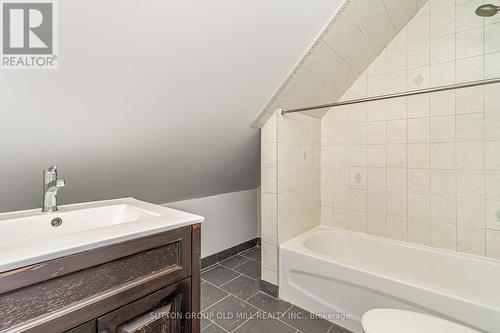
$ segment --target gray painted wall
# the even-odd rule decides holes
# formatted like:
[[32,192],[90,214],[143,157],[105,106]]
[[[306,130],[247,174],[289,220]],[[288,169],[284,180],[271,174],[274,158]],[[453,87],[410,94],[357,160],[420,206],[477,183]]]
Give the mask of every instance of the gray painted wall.
[[248,126],[334,14],[337,5],[329,0],[306,1],[296,0],[258,0],[182,1],[160,0],[135,1],[125,0],[70,0],[59,2],[59,71],[0,71],[0,147],[2,183],[0,190],[0,211],[6,211],[40,207],[41,169],[55,162],[60,166],[60,175],[68,181],[60,196],[63,203],[70,203],[130,196],[157,203],[161,203],[258,187],[259,131]]
[[258,232],[257,215],[257,189],[222,194],[213,196],[176,202],[165,204],[165,206],[204,216],[205,220],[202,224],[202,240],[201,244],[202,250],[202,257],[206,257],[229,248],[260,236]]

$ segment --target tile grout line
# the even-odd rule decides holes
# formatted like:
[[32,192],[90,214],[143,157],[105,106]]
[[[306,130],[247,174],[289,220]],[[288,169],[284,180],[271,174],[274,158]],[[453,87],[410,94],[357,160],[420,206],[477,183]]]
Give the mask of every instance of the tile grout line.
[[232,333],[221,326],[216,323],[217,322],[212,321],[212,325],[214,325],[218,327],[224,331],[225,332]]
[[[253,280],[257,280],[261,279],[261,277],[257,278],[253,278],[250,276],[243,273],[241,273],[231,268],[225,267],[228,269],[232,271],[241,275],[243,275]],[[248,261],[253,261],[257,263],[261,264],[261,262],[251,259],[249,259],[246,263],[250,262]],[[243,265],[244,263],[243,263],[239,265],[234,267],[235,268],[237,268]]]
[[251,258],[249,258],[244,256],[243,254],[247,253],[257,248],[261,248],[261,246],[257,245],[256,246],[241,252],[237,252],[237,253],[221,261],[218,261],[209,266],[205,267],[201,269],[202,272],[210,270],[216,266],[218,265],[222,265],[222,263],[233,257],[237,256],[241,256],[248,260]]
[[211,282],[205,279],[203,280],[207,283],[211,283],[210,284],[219,288],[220,290],[220,286],[221,286],[227,283],[232,281],[241,276],[244,276],[255,281],[256,281],[260,280],[258,278],[256,279],[251,277],[247,275],[236,271],[229,268],[225,266],[222,267],[232,271],[233,273],[237,273],[239,275],[223,283],[219,286],[218,286]]
[[[252,277],[234,270],[234,268],[240,267],[242,265],[249,262],[249,261],[253,261],[259,263],[261,263],[258,261],[247,257],[243,257],[247,260],[246,261],[232,268],[224,265],[223,266],[222,262],[219,262],[202,270],[202,273],[205,273],[210,271],[214,269],[218,266],[222,266],[223,267],[239,274],[244,275],[250,278]],[[237,255],[235,255],[225,259],[227,260],[235,256]],[[251,278],[255,280],[257,279]]]
[[[253,294],[248,297],[245,301],[245,302],[257,295],[260,292],[262,292],[259,287],[259,290]],[[246,277],[246,276],[242,274],[237,277],[227,282],[222,285],[221,286],[221,287],[226,284],[237,279],[237,278],[242,276]],[[226,292],[231,295],[235,296],[235,297],[239,298],[239,297],[221,288],[220,289]]]
[[218,287],[223,290],[224,289],[220,288],[227,284],[237,279],[243,275],[241,274],[239,274],[239,275],[231,279],[226,282],[225,282]]
[[247,301],[249,300],[257,295],[261,292],[263,292],[259,290],[258,292],[257,290],[257,292],[253,294],[245,300],[245,302],[249,302]]
[[261,261],[253,259],[248,257],[244,257],[246,260],[247,258],[247,261],[243,263],[239,264],[233,268],[235,268],[238,267],[249,261],[255,261],[260,263]]
[[[299,329],[285,322],[280,318],[277,318],[275,319],[284,324],[285,324],[290,327],[298,331],[300,331]],[[290,306],[287,310],[283,312],[283,316],[284,315],[287,313],[292,309],[294,305],[290,303],[289,302]]]
[[[316,316],[314,313],[308,311],[290,303],[289,302],[290,306],[285,312],[282,313],[284,314],[288,313],[294,306],[300,309]],[[340,326],[335,324],[334,323],[323,318],[317,316],[319,318],[321,318],[321,320],[325,320],[326,322],[330,323],[330,326],[326,333],[329,333],[333,327],[338,326]],[[276,319],[279,321],[297,330],[302,332],[301,330],[279,319]]]
[[[230,293],[220,300],[209,306],[204,310],[206,310],[222,301],[230,296],[231,296],[244,303],[258,310],[258,312],[263,311],[261,312],[268,313],[265,310],[248,302],[249,299],[253,298],[253,297],[262,292],[263,291],[258,291],[247,299],[247,300],[243,300],[243,299],[237,296]],[[299,329],[285,322],[279,318],[274,319],[296,330],[300,331]],[[245,320],[242,324],[235,328],[232,332],[236,331],[239,328],[254,317],[257,314],[255,314],[249,319]],[[290,304],[290,306],[286,309],[288,310],[281,312],[284,314],[288,313],[294,306],[294,305],[288,302],[286,302]],[[221,288],[219,288],[208,281],[205,283],[207,283],[219,289]],[[262,293],[277,300],[281,300],[279,299],[271,296],[264,293]],[[301,310],[308,311],[304,309],[303,309]],[[328,321],[329,323],[334,324]],[[329,331],[332,328],[330,327]],[[224,290],[221,289],[223,292]],[[219,326],[221,325],[216,325]]]
[[[242,256],[249,252],[250,252],[257,249],[261,248],[261,246],[257,245],[253,247],[241,252],[236,254],[230,257],[232,257],[238,255],[242,255]],[[229,256],[228,260],[230,258]]]
[[[228,297],[232,295],[228,293],[227,294],[227,295],[222,298],[214,303],[206,307],[205,310],[202,311],[202,312],[215,305],[222,301]],[[217,286],[211,285],[215,287]]]
[[236,331],[241,327],[251,320],[254,320],[254,318],[257,314],[257,313],[261,311],[261,310],[257,308],[260,311],[258,311],[249,318],[247,319],[233,330],[232,332],[235,332]]
[[[256,320],[256,318],[255,318],[259,312],[268,313],[268,312],[256,306],[254,306],[254,307],[258,309],[259,311],[252,316],[253,317],[246,320],[246,321],[236,328],[233,332],[235,331],[242,326],[247,322],[251,320]],[[297,331],[301,331],[295,327],[285,322],[278,318],[273,317],[271,320],[275,320],[284,324],[293,329]],[[290,307],[285,311],[282,313],[284,314],[288,312],[293,306],[290,302]],[[257,292],[257,293],[250,297],[249,299],[252,298],[260,292]],[[249,305],[251,305],[253,306],[252,304]]]
[[[484,227],[484,234],[483,253],[484,257],[487,257],[487,226],[486,222],[487,218],[486,212],[487,208],[486,181],[486,172],[487,168],[486,163],[486,125],[486,86],[483,89],[483,145],[484,157],[483,185],[483,207],[484,215],[482,223]],[[483,20],[483,79],[486,75],[486,20]]]
[[[279,195],[280,191],[279,180],[279,173],[280,161],[279,157],[280,150],[279,137],[280,131],[279,118],[277,115],[276,120],[276,136],[275,165],[276,169],[275,182],[275,190],[274,205],[273,203],[274,209],[274,213],[273,220],[275,221],[275,225],[273,229],[275,228],[276,236],[273,240],[278,247],[279,241],[279,220],[278,216],[279,208]],[[276,280],[279,281],[279,270],[277,270],[276,275]],[[264,266],[262,260],[261,256],[261,278],[262,276],[262,267]],[[277,268],[279,266],[279,256],[276,261]],[[261,220],[262,223],[262,217]]]
[[[242,257],[246,260],[245,261],[235,266],[234,267],[234,268],[240,266],[242,264],[246,263],[251,259],[246,258],[248,257]],[[219,264],[229,269],[231,269],[231,267],[227,266],[222,263]],[[229,257],[228,259],[230,259]]]
[[[455,105],[454,120],[454,127],[455,125],[454,134],[455,164],[455,209],[455,251],[459,250],[458,249],[458,215],[459,217],[458,209],[459,203],[458,194],[459,190],[458,186],[459,182],[459,177],[457,149],[458,146],[457,141],[457,104],[456,106],[457,99],[457,90],[454,90]],[[456,4],[455,7],[455,32],[454,37],[455,47],[454,51],[455,71],[455,84],[457,80],[457,61],[458,63],[457,54],[457,44],[456,46],[457,38],[457,33]]]
[[[432,182],[432,169],[433,171],[432,162],[432,150],[433,146],[432,133],[433,116],[432,107],[432,94],[429,97],[429,118],[428,122],[429,128],[428,138],[427,139],[429,143],[430,149],[430,163],[428,176],[429,178],[429,219],[428,244],[431,248],[432,244],[432,228],[433,224],[432,219]],[[432,65],[436,66],[436,63],[433,64],[432,57],[432,19],[429,24],[430,35],[429,44],[429,66],[431,70],[430,77],[430,85],[433,86]]]
[[[228,293],[228,295],[223,298],[227,298],[228,296],[232,296],[245,303],[246,303],[251,306],[256,308],[258,307],[256,307],[239,297],[230,293]],[[212,286],[219,288],[218,287],[214,285],[209,282],[206,283],[213,285]],[[256,295],[257,293],[258,295],[258,292],[256,293],[250,297],[250,298]],[[221,289],[221,290],[225,292],[225,291]],[[214,302],[213,306],[215,304]],[[210,308],[212,306],[211,304]],[[216,302],[217,303],[220,301]]]
[[[234,332],[249,321],[254,319],[258,312],[269,313],[258,306],[252,304],[247,302],[252,298],[261,293],[276,300],[286,302],[280,299],[264,293],[260,289],[255,293],[247,298],[248,299],[243,299],[237,296],[226,291],[220,287],[242,276],[247,277],[255,281],[256,280],[244,274],[234,271],[240,275],[224,283],[219,286],[217,286],[209,281],[205,280],[205,284],[206,283],[222,291],[228,293],[223,298],[207,307],[204,311],[210,308],[226,299],[231,296],[235,298],[243,303],[252,307],[258,310],[251,318],[247,319],[232,331],[230,332],[225,329],[213,321],[211,319],[211,323],[214,324],[229,333]],[[297,332],[302,332],[302,331],[288,323],[284,321],[280,318],[272,318],[293,329]],[[287,302],[289,306],[286,310],[282,312],[283,315],[287,313],[295,306],[291,303]],[[328,329],[327,333],[331,331],[331,330],[336,324],[329,321],[325,319],[321,318],[331,324],[330,328]],[[306,311],[310,313],[309,311],[300,308],[301,310]],[[224,266],[226,268],[233,271],[232,269]],[[248,261],[252,260],[258,262],[252,259],[248,259]],[[232,258],[230,257],[225,260]],[[231,256],[233,257],[237,255]]]
[[243,263],[239,264],[233,267],[234,268],[236,268],[240,266],[249,261],[261,262],[261,261],[246,257],[243,258],[248,259]]
[[[223,300],[231,296],[244,303],[258,310],[257,312],[262,311],[264,311],[263,310],[251,304],[237,296],[230,293],[228,293],[228,295],[224,297],[224,298],[210,306],[210,307],[207,307],[207,309],[209,308]],[[246,319],[242,324],[238,326],[233,330],[230,332],[234,332],[235,331],[251,319],[252,319],[255,314],[251,316],[253,317],[252,318]],[[257,292],[249,298],[249,299],[259,293]],[[216,287],[218,287],[208,282],[206,282]],[[224,331],[228,332],[228,331],[224,329]],[[216,326],[221,326],[219,325],[218,325]]]
[[[249,305],[256,308],[257,310],[258,308],[249,303],[241,298],[237,296],[230,293],[228,293],[228,295],[224,297],[224,299],[228,297],[229,296],[231,296],[247,304],[248,305]],[[206,282],[212,285],[213,286],[218,288],[218,287],[214,285],[209,282]],[[255,296],[258,292],[257,293],[251,296],[251,297]],[[225,292],[225,291],[221,289],[221,290]],[[214,305],[217,303],[212,304]],[[218,300],[217,304],[219,302]],[[211,304],[210,308],[212,306]]]

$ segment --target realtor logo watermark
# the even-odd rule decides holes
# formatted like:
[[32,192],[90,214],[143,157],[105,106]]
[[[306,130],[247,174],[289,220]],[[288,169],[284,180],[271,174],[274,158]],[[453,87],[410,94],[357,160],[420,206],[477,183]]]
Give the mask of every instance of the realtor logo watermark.
[[7,0],[0,0],[1,5],[2,31],[1,35],[2,37],[1,46],[2,46],[0,67],[3,69],[32,69],[36,68],[49,69],[57,68],[57,28],[55,12],[55,1],[47,0],[33,0],[29,1]]

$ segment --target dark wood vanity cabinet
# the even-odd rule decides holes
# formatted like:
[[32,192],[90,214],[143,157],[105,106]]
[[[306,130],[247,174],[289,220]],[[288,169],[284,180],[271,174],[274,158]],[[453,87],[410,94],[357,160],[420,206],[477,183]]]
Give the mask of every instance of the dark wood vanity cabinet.
[[201,330],[197,315],[200,310],[200,225],[197,224],[157,234],[95,249],[60,258],[8,272],[0,273],[0,332],[82,333],[197,333]]

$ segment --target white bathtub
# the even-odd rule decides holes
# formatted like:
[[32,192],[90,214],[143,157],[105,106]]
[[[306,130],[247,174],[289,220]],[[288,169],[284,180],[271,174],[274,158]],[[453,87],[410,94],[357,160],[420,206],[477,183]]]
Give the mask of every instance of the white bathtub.
[[482,331],[494,333],[500,332],[500,261],[435,249],[327,227],[318,227],[280,246],[280,297],[312,312],[319,314],[347,314],[351,319],[338,320],[331,316],[326,318],[355,332],[363,332],[360,323],[362,314],[370,309],[379,307],[404,309],[424,312],[442,317]]

